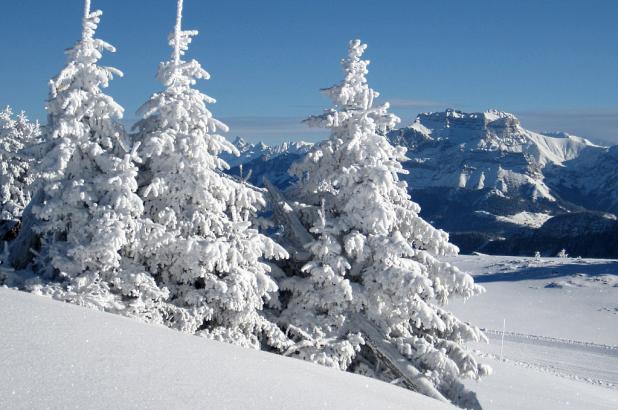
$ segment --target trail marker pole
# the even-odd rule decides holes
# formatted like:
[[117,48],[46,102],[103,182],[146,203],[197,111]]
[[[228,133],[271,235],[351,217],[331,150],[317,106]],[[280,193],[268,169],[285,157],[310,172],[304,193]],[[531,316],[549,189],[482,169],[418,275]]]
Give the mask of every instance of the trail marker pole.
[[503,361],[503,355],[504,339],[506,323],[506,319],[504,317],[503,324],[503,329],[501,339],[500,359],[500,361]]

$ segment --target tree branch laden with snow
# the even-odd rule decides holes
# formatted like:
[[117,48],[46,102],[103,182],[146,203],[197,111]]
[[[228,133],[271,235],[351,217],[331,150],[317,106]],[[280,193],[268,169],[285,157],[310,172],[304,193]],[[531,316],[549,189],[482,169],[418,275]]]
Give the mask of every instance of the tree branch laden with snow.
[[15,117],[11,108],[7,106],[0,114],[0,221],[18,220],[31,198],[31,186],[34,181],[33,166],[36,161],[36,157],[32,152],[28,152],[32,146],[39,143],[41,132],[38,122],[30,122],[23,111]]
[[242,181],[235,180],[222,172],[230,167],[219,157],[224,152],[238,155],[237,149],[220,134],[229,128],[215,118],[207,106],[216,101],[194,87],[199,80],[206,80],[211,77],[196,60],[182,60],[196,32],[181,30],[182,4],[179,0],[176,26],[170,37],[171,59],[160,64],[157,77],[164,87],[163,91],[154,94],[139,110],[142,120],[136,124],[134,138],[141,143],[139,152],[146,162],[142,165],[139,195],[143,198],[146,216],[153,221],[142,240],[141,257],[152,275],[170,290],[170,302],[182,309],[170,319],[171,325],[181,330],[246,346],[259,347],[262,342],[281,349],[286,346],[286,338],[276,325],[268,321],[259,311],[278,289],[269,274],[270,268],[262,259],[287,258],[287,252],[252,226],[252,220],[265,204],[262,194]]
[[[36,232],[40,241],[33,267],[39,278],[28,285],[37,292],[82,305],[157,321],[156,303],[166,298],[166,290],[159,288],[147,272],[133,261],[132,255],[143,209],[142,201],[137,194],[137,172],[135,151],[126,145],[123,127],[120,122],[123,114],[123,108],[102,91],[115,76],[123,76],[118,69],[98,65],[104,51],[116,51],[112,45],[94,37],[102,15],[101,11],[90,11],[90,0],[84,2],[83,30],[81,40],[68,50],[66,66],[50,82],[49,98],[47,104],[48,122],[46,128],[45,154],[38,166],[41,194],[31,206],[33,216],[36,220],[24,235]],[[31,243],[31,240],[18,238],[16,244]]]

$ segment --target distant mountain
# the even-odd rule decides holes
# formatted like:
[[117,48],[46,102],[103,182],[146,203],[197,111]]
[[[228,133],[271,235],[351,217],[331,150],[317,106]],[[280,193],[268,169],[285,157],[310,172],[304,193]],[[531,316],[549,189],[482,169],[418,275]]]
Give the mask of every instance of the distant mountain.
[[240,152],[240,156],[236,157],[226,154],[223,157],[231,168],[228,172],[232,175],[247,177],[250,182],[258,186],[262,186],[262,181],[263,177],[268,177],[268,179],[280,188],[287,188],[292,181],[288,171],[292,163],[304,156],[313,146],[312,143],[301,141],[291,142],[287,142],[274,146],[269,146],[261,142],[254,144],[248,142],[241,138],[237,137],[233,143]]
[[578,204],[589,209],[614,213],[618,215],[618,146],[611,147],[589,147],[578,156],[557,166],[549,166],[545,172],[549,183],[556,194],[567,200]]
[[287,154],[294,154],[303,155],[309,151],[314,144],[302,141],[286,142],[273,146],[269,146],[262,142],[254,144],[248,142],[242,138],[236,137],[233,143],[240,152],[240,156],[236,156],[229,154],[223,154],[222,157],[232,168],[242,164],[246,164],[254,160],[258,159],[262,161],[267,161],[280,155]]
[[518,230],[538,227],[553,215],[580,209],[578,204],[564,199],[549,185],[544,172],[548,166],[556,168],[576,158],[585,150],[601,148],[582,138],[565,134],[557,135],[544,135],[524,129],[514,115],[493,110],[481,113],[464,113],[453,109],[442,112],[421,114],[411,126],[390,132],[389,137],[393,143],[407,147],[410,161],[404,165],[411,173],[405,177],[409,185],[414,199],[420,203],[425,217],[449,232],[458,233],[480,231],[491,236],[501,236]]
[[[545,228],[543,238],[558,241],[548,248],[547,253],[560,246],[558,239],[547,234],[547,226],[555,226],[554,216],[566,214],[580,215],[569,217],[568,222],[579,226],[591,218],[604,218],[588,211],[618,213],[618,146],[609,148],[596,145],[583,138],[564,133],[539,133],[524,129],[513,114],[492,110],[480,113],[467,113],[451,109],[441,112],[420,114],[410,126],[391,131],[387,136],[392,143],[408,148],[409,161],[403,164],[410,173],[401,177],[407,181],[413,199],[421,205],[423,217],[451,234],[452,240],[467,252],[494,247],[496,251],[523,254],[532,254],[535,250],[526,248],[526,238]],[[303,142],[282,144],[273,148],[263,144],[251,144],[238,139],[234,142],[241,152],[241,158],[230,162],[233,166],[231,173],[239,176],[241,163],[245,175],[252,169],[251,182],[260,185],[264,175],[279,187],[286,188],[292,182],[287,172],[292,163],[302,157],[313,145]],[[614,229],[616,225],[612,222],[601,226]],[[519,240],[518,245],[509,246],[509,240]]]

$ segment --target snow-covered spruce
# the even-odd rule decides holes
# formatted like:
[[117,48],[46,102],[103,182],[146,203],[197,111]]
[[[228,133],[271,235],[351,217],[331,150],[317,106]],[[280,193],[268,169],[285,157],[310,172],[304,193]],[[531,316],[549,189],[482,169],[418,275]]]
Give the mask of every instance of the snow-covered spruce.
[[[410,200],[405,182],[399,180],[398,174],[405,173],[400,163],[406,160],[405,148],[391,146],[383,134],[400,120],[388,112],[389,104],[374,106],[374,99],[379,95],[367,85],[366,78],[368,61],[360,59],[367,46],[356,39],[350,43],[348,57],[342,61],[345,77],[342,83],[322,91],[333,101],[334,107],[323,114],[306,119],[307,124],[331,129],[331,137],[315,147],[304,160],[291,169],[299,181],[291,192],[299,202],[298,206],[304,223],[313,233],[314,241],[307,245],[313,258],[300,269],[281,281],[280,288],[288,295],[280,322],[297,340],[297,346],[287,352],[311,361],[392,381],[406,375],[403,381],[409,387],[434,396],[445,398],[462,407],[480,408],[475,395],[464,388],[460,378],[476,379],[489,373],[489,368],[477,362],[464,343],[486,339],[478,328],[462,322],[443,307],[453,295],[467,298],[482,292],[483,288],[475,284],[471,276],[438,259],[442,256],[457,254],[457,248],[449,243],[447,233],[434,228],[419,216],[419,206]],[[392,350],[400,357],[392,359]]]
[[141,257],[153,276],[170,290],[170,302],[181,308],[170,320],[170,325],[180,330],[245,346],[259,347],[262,342],[277,348],[286,347],[285,337],[278,327],[264,318],[259,311],[277,288],[269,273],[270,269],[260,258],[283,258],[288,256],[284,249],[252,227],[252,219],[264,202],[262,195],[251,187],[224,174],[228,166],[219,156],[222,152],[239,153],[219,132],[228,130],[227,126],[214,118],[206,105],[216,101],[193,87],[198,80],[208,79],[209,75],[196,60],[181,60],[196,32],[181,30],[182,1],[179,1],[176,29],[170,36],[170,44],[173,48],[173,58],[160,64],[158,78],[164,86],[163,91],[154,94],[140,109],[141,120],[136,124],[134,138],[141,143],[140,156],[144,158],[139,193],[144,201],[145,215],[155,221],[140,245]]
[[30,122],[24,112],[14,116],[12,109],[8,106],[0,111],[0,221],[13,221],[19,219],[25,206],[29,203],[31,195],[31,185],[34,179],[32,168],[35,159],[28,149],[39,142],[41,131],[38,122]]
[[[47,294],[59,299],[98,309],[121,313],[149,320],[157,320],[156,302],[165,297],[166,292],[159,289],[149,275],[132,261],[133,246],[139,226],[139,217],[143,211],[142,202],[135,192],[137,188],[137,169],[133,162],[136,153],[128,152],[123,143],[124,133],[119,121],[124,110],[109,96],[101,92],[115,75],[121,76],[120,70],[97,65],[103,51],[115,51],[111,45],[94,37],[102,12],[90,10],[90,0],[85,0],[82,39],[67,51],[68,59],[66,66],[50,83],[50,91],[47,106],[48,118],[45,153],[39,165],[40,189],[30,204],[28,218],[19,236],[37,233],[40,246],[34,259],[33,268],[38,277],[27,284],[33,291]],[[16,249],[32,241],[18,237],[14,242],[14,251],[26,256],[29,249]],[[13,263],[22,266],[29,261],[16,259]]]

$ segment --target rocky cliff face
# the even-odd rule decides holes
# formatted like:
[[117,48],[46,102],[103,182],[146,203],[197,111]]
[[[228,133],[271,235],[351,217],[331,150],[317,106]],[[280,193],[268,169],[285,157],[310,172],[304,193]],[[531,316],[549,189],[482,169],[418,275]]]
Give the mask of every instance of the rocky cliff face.
[[464,113],[453,109],[442,112],[421,114],[411,126],[390,132],[389,137],[392,142],[407,147],[410,160],[405,166],[411,172],[406,178],[415,199],[422,204],[424,215],[448,231],[476,230],[481,225],[484,230],[499,234],[508,229],[516,229],[512,225],[532,226],[552,215],[577,209],[577,205],[556,194],[548,184],[544,172],[548,166],[559,167],[577,157],[584,151],[595,146],[585,139],[568,135],[543,135],[524,129],[514,115],[493,110],[482,113]]

